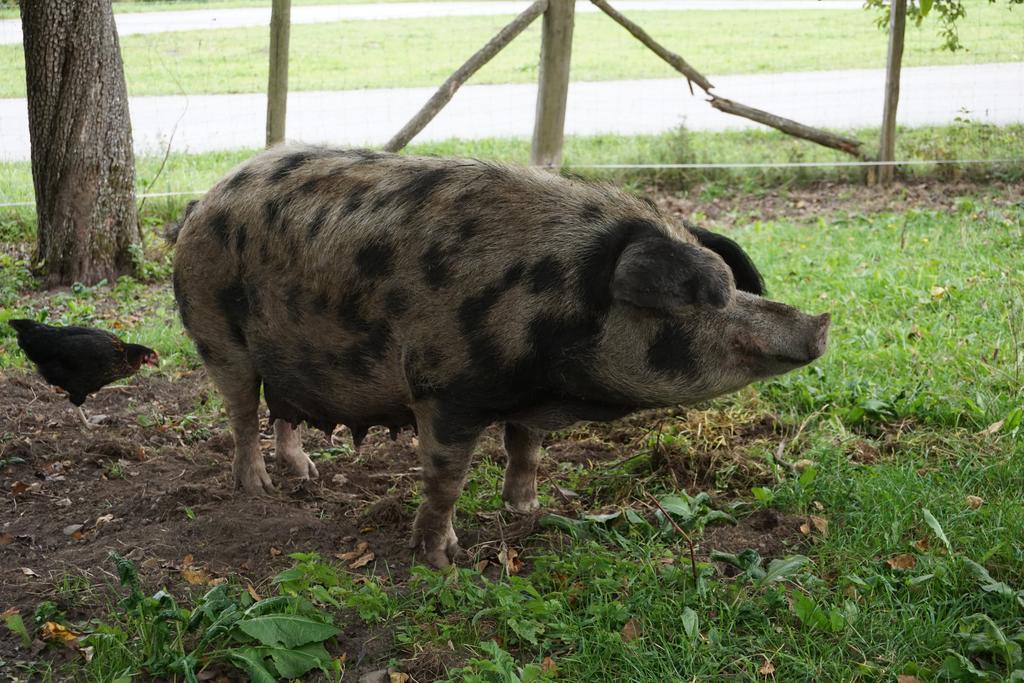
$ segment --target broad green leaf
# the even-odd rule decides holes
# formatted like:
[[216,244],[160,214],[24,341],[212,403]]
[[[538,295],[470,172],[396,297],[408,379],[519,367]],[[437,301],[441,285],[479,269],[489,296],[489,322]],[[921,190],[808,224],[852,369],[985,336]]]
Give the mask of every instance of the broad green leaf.
[[699,631],[699,618],[695,611],[689,607],[685,607],[681,616],[684,633],[691,639],[695,639]]
[[922,18],[928,15],[931,9],[933,4],[933,0],[920,0],[919,5],[919,13]]
[[305,617],[297,615],[271,614],[246,619],[238,622],[238,627],[246,634],[254,638],[264,645],[294,648],[309,643],[320,642],[340,632],[336,627]]
[[271,657],[281,677],[290,679],[298,678],[317,667],[326,672],[331,659],[322,642],[308,644],[299,648],[286,649],[282,648],[261,648],[263,654]]
[[998,680],[985,672],[979,670],[965,657],[958,653],[950,651],[944,661],[939,673],[955,681],[982,682],[992,680]]
[[686,518],[692,517],[694,513],[688,500],[676,495],[668,495],[659,500],[659,503],[664,510],[669,513],[676,516]]
[[809,558],[801,555],[794,555],[785,558],[772,560],[768,566],[762,582],[767,583],[785,579],[797,573],[803,566],[809,562]]
[[829,624],[828,619],[824,613],[810,596],[797,592],[792,596],[792,608],[794,613],[801,622],[808,627],[826,630]]
[[938,521],[927,508],[922,508],[922,515],[929,526],[935,534],[943,543],[951,555],[953,552],[951,544]]
[[622,511],[616,511],[611,513],[597,514],[585,515],[584,519],[602,524],[617,519],[622,515]]
[[574,533],[581,530],[585,525],[584,521],[569,518],[561,515],[553,514],[546,514],[539,521],[539,525],[544,528],[553,528],[570,533]]
[[736,519],[731,515],[721,510],[710,510],[703,518],[704,524],[710,524],[719,521],[723,521],[733,525],[738,523]]
[[238,668],[244,671],[249,675],[250,683],[277,683],[277,678],[267,671],[261,656],[257,650],[252,648],[239,648],[228,652],[228,658],[230,662]]
[[295,603],[295,598],[288,596],[273,596],[275,597],[266,598],[255,603],[245,610],[244,614],[245,618],[254,617],[275,611],[282,611],[290,607]]
[[641,515],[631,508],[627,508],[625,511],[626,520],[633,525],[646,526],[650,526],[649,522]]

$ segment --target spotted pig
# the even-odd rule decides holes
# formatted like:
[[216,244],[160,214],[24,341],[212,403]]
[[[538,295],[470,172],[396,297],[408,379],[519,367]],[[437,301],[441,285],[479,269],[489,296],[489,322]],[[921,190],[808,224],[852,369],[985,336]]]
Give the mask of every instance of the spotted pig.
[[414,523],[411,546],[431,565],[446,566],[458,548],[452,518],[478,436],[490,423],[504,423],[508,462],[502,494],[509,509],[526,512],[537,508],[536,474],[543,433],[583,420],[612,420],[642,408],[698,402],[807,364],[824,353],[829,315],[811,316],[762,297],[762,279],[746,254],[730,239],[705,231],[675,226],[652,204],[607,185],[475,160],[401,156],[372,152],[286,146],[267,151],[235,168],[188,211],[178,234],[172,284],[182,321],[225,401],[235,441],[233,471],[236,484],[253,494],[273,490],[259,447],[258,414],[261,387],[275,427],[277,453],[300,477],[317,477],[317,469],[301,448],[297,427],[303,421],[329,432],[346,424],[358,441],[370,425],[417,428],[425,494]]

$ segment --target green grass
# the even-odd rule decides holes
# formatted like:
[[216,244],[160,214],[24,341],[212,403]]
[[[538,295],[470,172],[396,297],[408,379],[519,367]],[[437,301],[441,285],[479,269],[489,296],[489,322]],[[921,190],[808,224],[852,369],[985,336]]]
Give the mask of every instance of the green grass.
[[[786,459],[807,461],[799,478],[774,469],[772,482],[755,491],[725,487],[738,497],[728,509],[740,517],[761,507],[828,520],[828,534],[813,534],[788,562],[771,565],[747,553],[730,560],[741,567],[729,578],[706,562],[691,568],[686,541],[652,515],[649,499],[681,494],[652,456],[661,447],[684,460],[700,436],[680,422],[664,425],[669,438],[635,447],[635,460],[614,470],[545,465],[587,502],[576,518],[524,541],[530,569],[521,575],[486,579],[470,568],[444,573],[415,568],[411,581],[392,584],[354,582],[346,571],[314,556],[295,556],[295,567],[275,581],[280,595],[311,600],[338,624],[382,630],[394,637],[395,660],[448,653],[450,681],[538,681],[549,657],[562,681],[764,680],[767,661],[779,681],[891,681],[901,674],[925,680],[1012,681],[1024,676],[1024,503],[1024,206],[970,190],[945,211],[912,208],[868,214],[848,210],[807,221],[755,221],[731,233],[763,268],[772,297],[811,311],[830,310],[834,317],[829,353],[812,367],[721,399],[707,415],[708,429],[726,429],[728,420],[774,417],[787,426]],[[184,633],[155,647],[149,619],[114,608],[69,624],[76,628],[119,634],[121,649],[98,649],[89,667],[93,680],[111,680],[119,652],[165,653],[164,663],[191,651]],[[133,283],[68,293],[50,300],[69,322],[126,314],[143,293],[169,307],[165,260],[156,262],[153,286]],[[494,509],[500,467],[484,459],[459,504],[456,527],[478,526],[477,511]],[[40,303],[19,289],[31,282],[23,263],[9,262],[1,269],[0,294],[6,312],[36,312]],[[181,333],[170,312],[166,318],[131,320],[127,333],[165,345]],[[196,183],[236,160],[229,155],[210,160],[173,158],[169,178],[181,173]],[[697,521],[679,518],[705,553],[715,548]],[[636,513],[606,522],[582,520],[581,515],[615,508]],[[779,436],[766,449],[747,453],[767,467]],[[58,591],[82,592],[80,581],[62,582]],[[11,349],[11,338],[0,324],[0,349]],[[887,562],[907,554],[909,568],[894,568]],[[168,365],[196,363],[190,350]],[[18,362],[12,354],[0,350],[0,366]],[[179,601],[189,610],[207,603]],[[973,509],[967,495],[984,499]]]
[[[236,8],[270,7],[270,0],[114,0],[112,5],[114,13],[132,13],[201,10],[216,10]],[[363,4],[385,2],[422,2],[426,0],[292,0],[291,6]],[[19,12],[17,8],[9,6],[9,2],[0,2],[0,19],[19,18]]]
[[[593,174],[598,172],[585,166],[606,164],[845,162],[851,157],[774,131],[692,132],[681,130],[658,135],[619,136],[613,135],[567,137],[564,156],[568,168]],[[961,123],[948,126],[899,129],[895,156],[900,159],[954,160],[959,159],[1010,159],[1016,162],[986,166],[956,165],[910,166],[904,171],[911,176],[966,177],[995,177],[1010,181],[1024,179],[1024,125],[996,126]],[[706,181],[740,183],[747,191],[824,180],[857,180],[863,170],[823,167],[819,168],[747,169],[702,169],[647,171],[605,171],[601,174],[621,183],[636,185],[652,182],[679,187]],[[234,166],[255,154],[259,150],[239,150],[194,154],[170,153],[164,166],[163,155],[137,158],[137,191],[157,193],[184,192],[203,193]],[[478,157],[520,164],[529,163],[530,141],[523,139],[484,139],[412,144],[407,153]],[[30,162],[0,162],[0,203],[21,203],[34,201]],[[23,237],[34,219],[31,207],[0,208],[0,241]],[[189,197],[156,197],[147,199],[143,213],[155,222],[176,220]],[[867,150],[877,149],[878,131],[873,129],[848,131],[864,141]]]
[[[869,13],[828,11],[700,12],[639,12],[635,18],[663,43],[678,52],[705,74],[763,73],[884,66],[886,39]],[[292,91],[424,86],[438,85],[506,23],[509,17],[469,17],[293,25],[289,84]],[[265,92],[267,77],[267,32],[263,27],[127,36],[121,40],[129,95],[247,93]],[[968,52],[946,53],[931,28],[909,29],[903,64],[909,66],[1024,60],[1024,22],[1002,5],[973,4],[959,31]],[[679,75],[604,15],[588,14],[577,17],[571,79],[578,81],[671,77]],[[535,23],[472,78],[474,83],[515,83],[536,81],[539,50],[540,22]],[[23,50],[20,45],[0,46],[0,97],[25,97]]]

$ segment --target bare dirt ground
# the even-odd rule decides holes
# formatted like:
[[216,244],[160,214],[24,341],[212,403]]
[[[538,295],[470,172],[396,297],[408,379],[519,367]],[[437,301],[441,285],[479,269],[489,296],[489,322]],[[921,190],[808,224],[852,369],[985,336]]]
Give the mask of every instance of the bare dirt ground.
[[[164,586],[177,595],[208,590],[194,579],[196,569],[211,582],[230,574],[262,594],[269,579],[292,563],[289,552],[317,552],[329,558],[366,540],[377,559],[367,570],[400,585],[408,578],[411,558],[405,543],[414,508],[412,501],[419,474],[411,431],[392,442],[385,431],[373,431],[358,452],[318,461],[319,480],[300,483],[270,459],[267,467],[280,488],[278,496],[256,499],[232,490],[230,466],[232,442],[219,411],[201,411],[212,390],[201,369],[171,380],[160,376],[135,377],[123,387],[104,390],[86,402],[89,416],[109,415],[102,426],[86,431],[65,398],[28,371],[0,372],[0,490],[0,609],[16,608],[28,615],[41,600],[62,601],[58,586],[69,577],[83,577],[95,586],[117,586],[111,552],[134,560],[145,588],[154,591]],[[599,476],[605,468],[628,457],[667,413],[663,410],[598,427],[568,432],[550,439],[542,486],[551,486],[556,462],[572,463]],[[491,509],[459,524],[460,535],[473,563],[496,556],[501,541],[516,546],[524,557],[550,544],[550,533],[537,527],[535,518],[516,518]],[[698,550],[704,558],[713,549],[735,552],[752,547],[768,558],[789,553],[800,541],[800,519],[761,514],[746,519],[737,527],[711,527]],[[359,671],[379,668],[396,654],[385,640],[354,626],[339,637],[337,647]],[[713,489],[714,459],[728,456],[708,450],[696,457],[657,463],[658,476],[674,477],[684,489]],[[784,427],[762,420],[735,428],[739,441],[780,437]],[[618,501],[611,487],[597,499],[565,501],[556,511],[571,516]],[[481,456],[502,464],[499,433],[493,429],[481,443]],[[322,433],[305,429],[305,446],[311,454],[331,446]],[[13,656],[14,638],[0,634],[0,655]],[[272,439],[268,428],[263,452],[272,454]],[[752,465],[749,474],[756,482],[765,474]],[[335,441],[349,443],[348,435],[339,430]],[[70,612],[71,619],[97,615]]]
[[[117,584],[110,552],[133,559],[146,589],[169,588],[176,596],[208,589],[187,580],[182,570],[200,570],[212,581],[231,574],[261,593],[272,576],[292,563],[287,554],[300,551],[331,557],[365,540],[376,555],[375,562],[361,571],[387,577],[392,586],[408,579],[411,559],[406,544],[419,472],[410,431],[392,442],[384,431],[373,431],[358,452],[342,448],[337,456],[316,461],[321,475],[316,482],[297,482],[271,459],[268,469],[281,491],[274,497],[254,499],[232,489],[230,465],[232,444],[221,410],[210,406],[214,392],[203,371],[135,377],[123,387],[104,390],[86,402],[88,414],[109,416],[99,429],[84,430],[64,397],[27,370],[0,371],[0,612],[13,607],[28,615],[41,600],[62,600],[58,587],[66,576],[83,577],[94,586],[109,586],[108,597],[97,597],[97,608],[107,604]],[[951,209],[960,195],[997,194],[1009,204],[1024,200],[1024,188],[995,184],[983,186],[932,183],[877,190],[840,185],[709,200],[662,194],[656,197],[663,209],[720,229],[744,221],[785,217],[810,220],[844,211],[871,212],[909,207]],[[776,444],[794,428],[762,414],[749,419],[695,412],[683,418],[718,432],[686,457],[653,458],[651,476],[665,477],[682,489],[730,494],[718,477],[727,463],[739,491],[772,478],[763,461],[743,457],[750,444]],[[544,445],[548,454],[541,481],[548,493],[558,481],[558,462],[581,468],[596,479],[637,452],[665,417],[682,417],[682,411],[643,414],[607,425],[578,428],[552,436]],[[802,543],[801,518],[763,512],[746,517],[738,526],[709,527],[697,550],[703,558],[713,550],[735,552],[752,547],[768,559],[790,553]],[[512,518],[496,511],[459,517],[458,532],[473,561],[494,556],[501,540],[518,547],[524,557],[551,544],[550,532],[537,527],[535,518]],[[347,656],[353,678],[407,656],[384,634],[367,632],[354,621],[331,648]],[[548,509],[570,516],[620,503],[614,478],[606,486],[591,479],[590,498],[566,499]],[[499,434],[494,430],[483,440],[481,457],[503,465]],[[320,431],[304,430],[307,452],[320,452],[332,445]],[[16,639],[5,631],[0,634],[0,659],[13,656]],[[347,433],[338,432],[336,441],[350,443]],[[272,453],[269,429],[263,452]],[[70,612],[71,618],[97,615]]]

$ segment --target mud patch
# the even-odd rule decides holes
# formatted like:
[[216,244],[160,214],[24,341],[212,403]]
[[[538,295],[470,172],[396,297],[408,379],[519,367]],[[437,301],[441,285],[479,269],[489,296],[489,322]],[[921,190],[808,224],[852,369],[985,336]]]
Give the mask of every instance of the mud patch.
[[[717,551],[735,554],[747,549],[752,549],[758,552],[766,561],[795,553],[807,542],[807,537],[800,531],[800,526],[806,522],[806,517],[781,513],[770,509],[762,509],[739,521],[737,525],[716,525],[706,528],[703,537],[697,545],[698,554],[703,557],[708,557],[712,551]],[[721,564],[720,568],[728,575],[736,569],[728,565]]]

